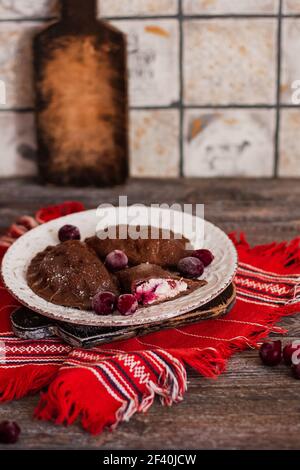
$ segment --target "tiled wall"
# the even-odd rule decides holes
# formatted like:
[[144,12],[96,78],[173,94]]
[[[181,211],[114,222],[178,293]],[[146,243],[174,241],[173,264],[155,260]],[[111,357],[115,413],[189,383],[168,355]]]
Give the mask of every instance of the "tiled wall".
[[[129,50],[131,123],[130,133],[131,147],[131,173],[135,176],[145,177],[150,176],[175,177],[179,175],[204,177],[225,176],[300,176],[300,108],[291,103],[293,80],[300,80],[300,0],[99,0],[99,14],[129,35]],[[35,172],[35,147],[33,113],[33,96],[31,78],[31,36],[57,14],[57,0],[0,0],[0,78],[7,83],[7,104],[0,107],[0,176],[31,174]]]

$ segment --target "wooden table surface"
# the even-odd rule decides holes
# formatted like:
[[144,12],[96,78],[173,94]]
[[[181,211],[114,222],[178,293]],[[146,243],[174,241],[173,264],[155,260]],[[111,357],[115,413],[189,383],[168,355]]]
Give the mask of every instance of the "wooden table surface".
[[[32,420],[32,413],[38,396],[0,405],[0,421],[6,419],[16,420],[22,428],[22,436],[15,448],[104,449],[246,449],[300,449],[300,382],[292,378],[289,369],[282,365],[275,368],[266,368],[261,365],[256,351],[247,351],[230,359],[227,372],[216,380],[202,378],[194,372],[190,372],[188,390],[182,403],[169,409],[155,403],[146,415],[137,414],[127,423],[123,424],[113,433],[106,432],[97,438],[91,437],[76,425],[66,428]],[[300,234],[300,183],[295,180],[193,180],[187,179],[166,181],[150,180],[143,181],[131,180],[127,185],[110,189],[84,189],[45,187],[29,180],[0,180],[0,229],[4,230],[19,214],[32,213],[41,206],[66,200],[75,199],[82,201],[90,208],[104,202],[117,204],[119,195],[128,195],[128,203],[205,203],[205,217],[226,231],[241,230],[245,231],[251,243],[265,243],[277,240],[290,239]],[[281,324],[289,329],[289,335],[284,339],[300,338],[300,316],[283,320]]]

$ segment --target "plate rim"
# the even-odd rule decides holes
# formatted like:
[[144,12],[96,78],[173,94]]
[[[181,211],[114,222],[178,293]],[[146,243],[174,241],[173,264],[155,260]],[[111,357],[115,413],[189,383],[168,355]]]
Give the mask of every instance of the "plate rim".
[[[132,325],[145,325],[151,321],[151,318],[147,317],[143,320],[141,317],[135,319],[135,315],[127,317],[118,315],[98,316],[96,322],[90,319],[75,320],[70,318],[59,318],[54,314],[27,302],[19,293],[20,290],[11,285],[6,274],[7,265],[13,253],[24,240],[31,237],[33,232],[49,225],[56,221],[70,218],[85,213],[89,213],[94,214],[97,209],[90,209],[63,216],[40,225],[30,230],[15,241],[7,250],[2,260],[1,267],[1,277],[5,287],[9,292],[17,301],[31,310],[40,314],[43,316],[53,320],[73,324],[87,326],[110,327]],[[202,301],[194,305],[188,310],[180,311],[170,316],[166,315],[163,318],[159,317],[157,322],[170,318],[174,318],[186,312],[204,305],[212,300],[220,294],[223,290],[227,288],[234,278],[238,268],[238,257],[236,248],[231,240],[225,232],[213,223],[203,218],[204,223],[216,230],[226,237],[232,248],[232,253],[234,257],[233,262],[233,271],[227,281],[221,284],[219,289],[215,290],[214,294]],[[33,295],[45,302],[45,304],[50,304],[60,308],[60,309],[69,308],[51,303],[40,297],[36,294],[27,286]],[[177,298],[164,302],[171,306],[176,304]],[[157,307],[157,305],[146,307],[142,307],[143,310],[149,309]],[[152,209],[151,206],[144,206],[147,210]],[[184,296],[186,298],[193,294],[193,292]],[[81,310],[85,313],[90,313],[89,311]],[[173,209],[160,209],[169,211]],[[77,308],[72,310],[80,311]],[[114,206],[114,210],[119,208]],[[197,290],[201,291],[201,287]],[[198,217],[192,214],[193,217]]]

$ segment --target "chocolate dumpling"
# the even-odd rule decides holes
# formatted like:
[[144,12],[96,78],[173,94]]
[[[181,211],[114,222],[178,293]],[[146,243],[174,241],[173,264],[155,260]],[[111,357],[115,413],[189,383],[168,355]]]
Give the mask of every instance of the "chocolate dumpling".
[[166,271],[159,266],[147,263],[144,263],[137,266],[123,270],[117,273],[116,273],[121,287],[126,292],[134,294],[141,305],[151,305],[175,298],[179,296],[187,294],[196,289],[208,283],[204,280],[192,279],[188,279],[181,277],[176,274]]
[[126,253],[130,266],[134,266],[147,262],[165,267],[176,267],[180,259],[184,257],[186,253],[186,248],[189,241],[185,238],[176,238],[174,233],[170,230],[170,239],[163,238],[163,229],[159,230],[158,235],[156,239],[150,238],[151,227],[141,227],[139,232],[146,231],[150,234],[148,238],[139,238],[135,240],[129,237],[125,239],[119,239],[119,225],[116,232],[116,239],[108,238],[103,240],[96,235],[85,240],[87,244],[93,249],[102,260],[112,251],[117,249]]
[[74,240],[70,240],[55,246],[49,246],[43,251],[37,254],[30,263],[27,273],[27,279],[29,287],[38,295],[48,301],[59,305],[81,309],[91,309],[91,298],[99,291],[110,291],[117,294],[118,289],[110,274],[94,252],[82,242]]

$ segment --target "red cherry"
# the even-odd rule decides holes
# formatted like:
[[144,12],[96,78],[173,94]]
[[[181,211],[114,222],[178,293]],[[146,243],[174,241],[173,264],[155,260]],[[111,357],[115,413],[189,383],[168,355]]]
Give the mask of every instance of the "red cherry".
[[286,345],[283,350],[283,358],[286,365],[291,365],[292,363],[292,357],[294,352],[298,350],[299,350],[298,357],[299,355],[299,360],[300,358],[300,344],[295,344],[295,346],[293,343]]
[[214,258],[214,256],[210,250],[206,249],[200,249],[193,251],[192,256],[197,258],[203,263],[204,267],[206,267],[211,264]]
[[203,274],[204,269],[204,265],[203,264],[198,258],[194,257],[185,257],[180,260],[177,267],[179,272],[183,275],[187,277],[192,277],[190,278],[198,277]]
[[261,359],[264,365],[271,366],[277,365],[281,362],[282,356],[281,342],[282,341],[278,340],[276,341],[272,341],[263,343],[260,348],[259,353]]
[[79,229],[75,226],[67,224],[60,228],[58,235],[59,240],[62,242],[70,240],[80,240],[81,237]]
[[95,313],[101,315],[107,315],[112,314],[114,310],[116,305],[116,297],[112,292],[106,291],[107,292],[102,292],[98,293],[93,297],[92,302],[92,307]]
[[124,294],[119,296],[117,304],[117,308],[119,312],[123,315],[130,315],[136,312],[137,308],[138,308],[138,304],[137,300],[135,296],[131,294]]
[[112,271],[117,271],[125,268],[128,264],[128,258],[126,254],[122,251],[120,250],[114,250],[107,255],[105,260],[105,264],[108,269]]
[[19,437],[21,430],[19,426],[16,422],[6,421],[4,421],[0,423],[0,443],[8,444],[12,444],[16,443]]

